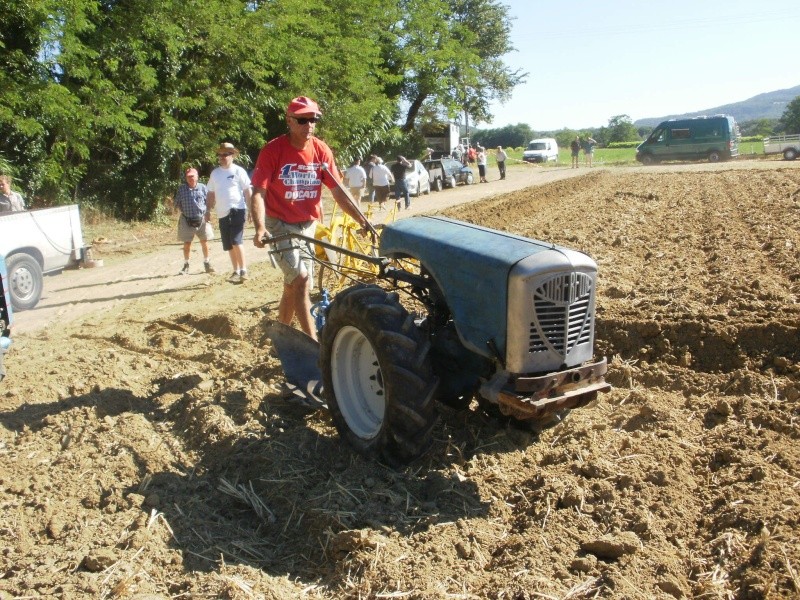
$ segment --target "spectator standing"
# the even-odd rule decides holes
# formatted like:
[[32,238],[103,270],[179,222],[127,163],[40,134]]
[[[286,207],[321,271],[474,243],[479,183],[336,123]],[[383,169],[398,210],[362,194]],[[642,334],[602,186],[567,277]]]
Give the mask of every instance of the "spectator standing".
[[207,203],[209,210],[215,208],[219,219],[219,227],[223,248],[229,255],[233,269],[233,272],[229,279],[232,283],[243,283],[248,277],[244,250],[242,244],[247,208],[251,198],[250,180],[245,170],[233,162],[239,152],[232,143],[222,143],[216,151],[219,166],[212,171],[208,183]]
[[17,192],[11,190],[11,178],[7,175],[0,175],[0,212],[14,212],[25,211],[26,209],[24,201],[21,195]]
[[480,182],[488,183],[488,180],[486,178],[486,155],[485,150],[482,146],[478,146],[476,157],[479,173]]
[[579,168],[579,154],[582,144],[579,136],[576,136],[574,140],[572,140],[570,144],[571,156],[572,163],[571,164],[572,168]]
[[583,143],[583,147],[586,165],[592,168],[593,164],[593,156],[594,148],[597,143],[592,137],[588,136]]
[[380,157],[376,157],[376,162],[371,172],[370,176],[372,181],[375,194],[375,200],[378,202],[380,211],[385,208],[385,204],[389,196],[390,186],[394,182],[394,178],[391,172]]
[[359,207],[366,183],[367,175],[365,170],[361,165],[361,160],[356,158],[350,167],[346,170],[344,178],[346,183],[353,198]]
[[364,167],[366,175],[365,179],[366,185],[367,201],[372,203],[375,199],[375,195],[373,183],[371,175],[373,169],[377,161],[377,157],[374,155],[370,155]]
[[174,197],[173,202],[174,207],[180,211],[177,236],[179,241],[183,242],[184,265],[180,272],[181,275],[188,274],[191,245],[195,236],[199,239],[204,260],[204,268],[206,273],[215,273],[214,269],[210,262],[208,241],[213,239],[213,230],[209,221],[210,217],[210,212],[207,207],[207,187],[198,181],[198,171],[192,167],[185,170],[185,182],[180,184]]
[[503,150],[502,146],[498,146],[497,150],[495,155],[501,181],[504,180],[506,175],[506,167],[505,162],[507,158],[507,153]]
[[406,171],[414,166],[403,156],[398,154],[397,160],[392,166],[390,170],[395,182],[395,192],[397,209],[399,210],[401,206],[401,195],[405,202],[405,207],[407,211],[410,207],[410,195],[408,185],[406,178]]
[[[288,132],[268,142],[260,151],[253,175],[252,215],[255,228],[254,246],[261,248],[265,245],[263,239],[266,235],[276,236],[286,233],[298,233],[313,238],[317,220],[322,217],[322,184],[330,189],[336,203],[363,228],[368,228],[368,223],[340,186],[336,177],[337,171],[333,154],[325,142],[314,136],[315,126],[322,115],[317,103],[308,97],[303,96],[292,99],[287,108],[286,119]],[[276,245],[279,252],[278,264],[284,275],[284,287],[278,311],[278,321],[289,325],[296,316],[302,330],[313,339],[317,339],[315,324],[311,314],[310,283],[313,277],[313,252],[306,243],[299,247],[292,239]]]
[[471,146],[470,146],[467,151],[467,162],[470,164],[475,164],[476,160],[477,152],[475,148]]

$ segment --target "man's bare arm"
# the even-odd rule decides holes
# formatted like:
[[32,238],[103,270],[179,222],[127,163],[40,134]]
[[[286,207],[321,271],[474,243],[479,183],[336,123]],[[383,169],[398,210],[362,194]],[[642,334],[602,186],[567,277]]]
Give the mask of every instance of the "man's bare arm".
[[253,187],[253,190],[248,200],[250,210],[255,228],[254,245],[260,248],[264,246],[262,239],[266,233],[265,224],[265,215],[264,196],[266,192],[263,188]]

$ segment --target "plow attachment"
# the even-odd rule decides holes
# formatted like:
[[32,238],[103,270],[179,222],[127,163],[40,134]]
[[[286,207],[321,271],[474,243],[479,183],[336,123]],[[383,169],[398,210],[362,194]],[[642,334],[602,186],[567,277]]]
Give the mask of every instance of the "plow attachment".
[[276,350],[283,369],[288,387],[293,397],[302,404],[311,408],[326,408],[322,394],[322,378],[318,363],[319,359],[319,344],[303,332],[280,322],[274,321],[267,326],[266,333]]

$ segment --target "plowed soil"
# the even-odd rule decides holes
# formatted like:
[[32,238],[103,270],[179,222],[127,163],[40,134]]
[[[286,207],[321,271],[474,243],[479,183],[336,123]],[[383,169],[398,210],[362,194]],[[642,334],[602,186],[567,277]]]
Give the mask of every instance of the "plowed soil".
[[[253,279],[240,286],[198,272],[178,279],[180,247],[153,237],[96,240],[95,255],[106,262],[104,269],[63,274],[64,297],[43,300],[48,322],[35,324],[37,310],[19,314],[19,330],[7,359],[8,377],[0,386],[0,598],[413,598],[569,599],[582,598],[800,598],[800,163],[743,164],[582,170],[576,176],[443,210],[448,216],[585,251],[600,263],[596,355],[609,357],[612,392],[539,433],[492,420],[476,407],[460,413],[443,407],[431,452],[406,470],[391,470],[356,454],[339,439],[326,411],[307,411],[281,398],[282,371],[262,331],[276,314],[281,280],[264,259],[252,264]],[[215,246],[218,270],[227,272],[220,248]]]

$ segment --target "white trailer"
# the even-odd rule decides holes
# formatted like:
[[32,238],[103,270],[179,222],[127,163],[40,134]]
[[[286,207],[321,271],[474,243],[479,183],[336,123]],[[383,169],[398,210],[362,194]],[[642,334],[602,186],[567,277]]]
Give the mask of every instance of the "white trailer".
[[0,213],[0,253],[5,259],[7,270],[7,279],[13,310],[33,309],[39,301],[43,290],[43,275],[59,274],[64,268],[77,266],[86,259],[87,248],[84,244],[78,204],[54,208]]
[[800,154],[800,134],[793,134],[789,135],[783,135],[764,138],[764,150],[765,154],[783,154],[784,160],[795,160]]

